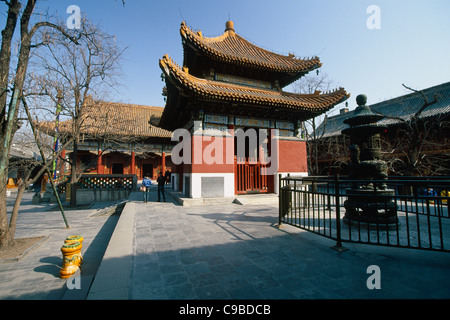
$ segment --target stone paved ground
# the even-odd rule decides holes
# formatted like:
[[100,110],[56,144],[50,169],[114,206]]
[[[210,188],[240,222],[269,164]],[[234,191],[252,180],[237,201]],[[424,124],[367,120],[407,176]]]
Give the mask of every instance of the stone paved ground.
[[[38,247],[30,252],[18,262],[10,263],[0,263],[0,300],[15,299],[24,299],[55,300],[76,298],[81,300],[86,297],[89,287],[99,265],[118,218],[118,215],[110,215],[115,207],[112,203],[98,203],[86,210],[65,210],[65,214],[69,224],[70,228],[66,228],[60,211],[46,211],[56,206],[48,203],[32,204],[32,193],[26,193],[23,198],[17,226],[16,238],[22,238],[40,236],[48,236],[47,240]],[[65,238],[72,235],[82,235],[84,239],[82,251],[84,261],[82,267],[81,280],[81,290],[67,290],[66,281],[59,277],[59,271],[62,266],[62,255],[60,250]],[[12,205],[14,198],[14,192],[8,199],[8,205]]]
[[[278,210],[275,205],[250,205],[242,206],[234,204],[184,207],[176,205],[171,201],[164,203],[155,203],[156,193],[152,192],[152,201],[145,204],[139,198],[143,195],[137,192],[129,197],[134,207],[132,223],[121,224],[117,216],[105,214],[111,204],[96,204],[88,210],[65,211],[72,229],[66,230],[59,211],[45,211],[51,206],[46,204],[32,205],[31,194],[27,194],[24,200],[18,226],[17,237],[25,237],[43,235],[49,236],[48,240],[17,263],[0,264],[0,299],[84,299],[88,296],[93,278],[112,279],[111,271],[117,272],[117,268],[99,268],[103,255],[114,230],[131,237],[131,256],[124,257],[131,262],[128,269],[119,270],[128,284],[127,299],[352,299],[450,299],[450,254],[445,253],[351,244],[344,244],[349,250],[341,253],[329,248],[336,243],[328,239],[285,225],[280,229],[276,227]],[[85,238],[83,249],[84,260],[81,276],[81,290],[68,290],[65,281],[58,277],[62,259],[60,248],[66,236],[80,234]],[[369,276],[366,269],[371,265],[377,265],[380,269],[381,289],[368,290],[366,283]],[[113,252],[121,248],[107,247],[107,251]],[[115,283],[109,283],[113,291]]]
[[[171,203],[137,202],[134,229],[134,254],[130,280],[129,299],[348,299],[385,298],[407,299],[450,298],[450,254],[424,251],[351,244],[344,245],[351,250],[340,252],[330,249],[335,243],[331,240],[285,225],[282,229],[276,228],[278,211],[276,205],[259,205],[243,206],[235,205],[180,207]],[[381,273],[381,289],[369,290],[366,284],[369,275],[366,269],[371,265],[379,266]]]

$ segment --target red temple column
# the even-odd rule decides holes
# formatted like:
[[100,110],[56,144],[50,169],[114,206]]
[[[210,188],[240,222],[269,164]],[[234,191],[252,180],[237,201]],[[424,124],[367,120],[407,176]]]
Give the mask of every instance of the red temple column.
[[131,174],[136,174],[135,158],[135,153],[133,150],[131,153]]
[[102,162],[102,151],[100,150],[98,151],[97,166],[97,174],[104,174],[104,168]]
[[162,155],[162,167],[161,169],[164,176],[165,173],[165,153],[163,150]]
[[65,162],[64,160],[66,155],[66,151],[64,148],[61,152],[59,162],[59,176],[63,176],[65,173]]

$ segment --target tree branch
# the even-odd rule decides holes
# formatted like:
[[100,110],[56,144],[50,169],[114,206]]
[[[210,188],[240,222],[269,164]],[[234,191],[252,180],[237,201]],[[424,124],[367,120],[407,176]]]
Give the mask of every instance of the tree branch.
[[81,36],[81,32],[78,37],[72,36],[67,33],[62,27],[53,23],[45,21],[41,22],[39,22],[34,25],[28,33],[30,38],[31,38],[38,29],[42,27],[50,27],[55,29],[62,33],[64,36],[74,43],[74,44],[79,45],[78,39],[79,40],[80,40],[82,35]]
[[424,102],[423,106],[414,114],[413,118],[417,118],[426,108],[433,104],[437,103],[438,101],[436,94],[433,95],[433,100],[431,101],[430,102],[422,90],[416,90],[409,87],[404,84],[402,84],[403,87],[414,92],[421,94],[422,98],[423,98]]

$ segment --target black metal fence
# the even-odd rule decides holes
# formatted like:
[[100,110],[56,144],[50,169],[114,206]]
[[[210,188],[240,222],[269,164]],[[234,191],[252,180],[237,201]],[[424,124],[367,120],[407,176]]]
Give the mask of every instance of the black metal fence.
[[[346,177],[284,177],[279,176],[279,224],[288,224],[336,240],[336,244],[334,248],[343,249],[342,242],[350,242],[410,248],[443,251],[450,252],[450,200],[449,196],[450,186],[450,177],[411,178],[399,177],[392,177],[385,181],[370,181],[374,192],[369,196],[379,204],[378,210],[382,210],[384,205],[389,201],[395,203],[397,218],[394,223],[346,219],[346,209],[343,205],[348,198],[348,191],[357,186],[369,183],[365,181],[350,180]],[[394,190],[393,195],[388,196],[378,191],[383,183],[388,190]]]
[[[77,187],[80,189],[123,189],[132,190],[137,187],[137,176],[130,174],[83,174],[77,183]],[[58,192],[61,193],[65,192],[67,184],[69,181],[70,177],[67,176],[58,183],[57,186]]]
[[78,183],[78,187],[82,189],[128,189],[130,190],[136,188],[137,184],[137,179],[136,175],[128,174],[83,174]]

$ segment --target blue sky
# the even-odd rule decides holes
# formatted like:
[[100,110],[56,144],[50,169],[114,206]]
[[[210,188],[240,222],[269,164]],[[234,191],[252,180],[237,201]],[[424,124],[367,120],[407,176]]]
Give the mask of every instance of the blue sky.
[[[319,56],[323,65],[320,71],[327,73],[337,87],[343,87],[352,95],[348,102],[351,109],[356,106],[355,97],[361,93],[367,94],[369,104],[409,93],[402,87],[402,83],[416,89],[422,89],[450,81],[450,1],[446,0],[395,0],[320,0],[316,1],[290,0],[236,0],[216,1],[177,0],[159,1],[127,0],[124,7],[121,0],[50,0],[39,2],[36,12],[48,8],[50,13],[56,13],[63,19],[67,19],[66,7],[76,4],[88,18],[101,24],[106,32],[116,35],[120,45],[128,47],[122,67],[123,73],[121,80],[124,86],[111,100],[146,105],[165,106],[161,93],[163,85],[158,60],[167,52],[178,64],[182,65],[182,47],[179,31],[180,23],[184,20],[191,28],[201,30],[204,36],[218,36],[224,32],[226,21],[231,17],[236,32],[251,42],[264,48],[282,54],[292,53],[301,57]],[[366,12],[369,5],[378,5],[381,29],[368,29],[366,22],[372,15]],[[0,17],[0,22],[3,29],[5,17],[4,12]],[[5,11],[3,3],[0,10]]]

